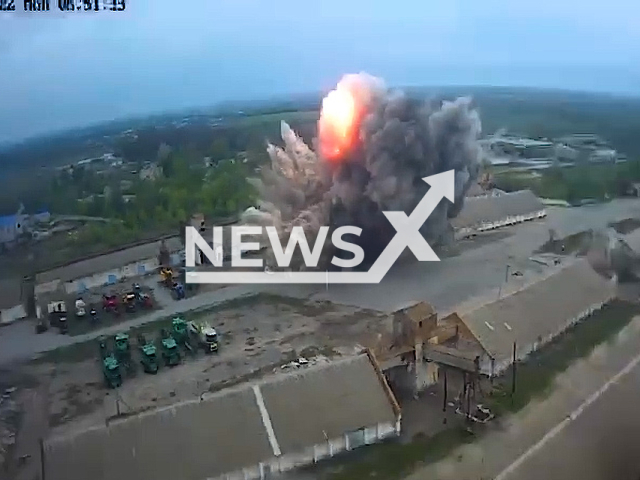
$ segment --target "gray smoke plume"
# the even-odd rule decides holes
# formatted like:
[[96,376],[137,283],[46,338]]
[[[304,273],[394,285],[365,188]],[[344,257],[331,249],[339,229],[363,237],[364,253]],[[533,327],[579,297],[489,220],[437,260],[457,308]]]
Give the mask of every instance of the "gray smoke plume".
[[315,141],[316,152],[312,150],[282,121],[283,147],[268,145],[271,166],[262,169],[262,178],[253,181],[262,199],[258,209],[250,209],[242,216],[245,224],[276,225],[285,243],[293,226],[302,226],[311,241],[320,226],[354,225],[364,229],[359,239],[349,239],[359,243],[366,250],[368,263],[374,260],[396,232],[381,211],[400,210],[410,213],[430,187],[421,178],[453,169],[455,173],[455,204],[444,199],[420,230],[432,245],[443,244],[452,238],[449,219],[456,216],[462,207],[466,191],[478,177],[481,154],[478,141],[481,130],[480,117],[468,98],[459,98],[455,101],[427,102],[409,98],[401,92],[388,90],[380,79],[362,73],[344,77],[339,86],[348,86],[363,112],[354,144],[338,161],[323,159],[321,139]]
[[594,270],[603,276],[609,278],[615,277],[622,282],[640,282],[640,254],[632,249],[612,228],[605,231],[599,231],[593,232],[589,240],[587,254],[587,258]]

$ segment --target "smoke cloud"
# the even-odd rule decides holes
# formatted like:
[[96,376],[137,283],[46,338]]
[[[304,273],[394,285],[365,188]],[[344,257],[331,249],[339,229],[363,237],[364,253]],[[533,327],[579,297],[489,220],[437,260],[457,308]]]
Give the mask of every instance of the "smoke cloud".
[[[285,122],[281,126],[283,146],[267,145],[272,166],[263,168],[260,179],[253,180],[261,199],[258,209],[250,209],[242,216],[245,224],[272,225],[278,228],[282,241],[287,241],[292,227],[302,225],[310,241],[321,226],[356,225],[364,230],[359,238],[348,239],[366,249],[366,263],[372,263],[396,232],[381,211],[400,210],[410,213],[429,188],[423,177],[454,169],[456,184],[454,205],[444,199],[422,227],[421,232],[432,245],[443,244],[453,239],[449,219],[456,216],[462,207],[465,193],[478,177],[481,152],[478,141],[481,130],[480,117],[468,98],[459,98],[455,101],[427,102],[410,98],[401,92],[387,89],[383,81],[364,73],[345,76],[324,102],[313,150],[302,141]],[[324,252],[323,261],[330,259],[334,252]]]

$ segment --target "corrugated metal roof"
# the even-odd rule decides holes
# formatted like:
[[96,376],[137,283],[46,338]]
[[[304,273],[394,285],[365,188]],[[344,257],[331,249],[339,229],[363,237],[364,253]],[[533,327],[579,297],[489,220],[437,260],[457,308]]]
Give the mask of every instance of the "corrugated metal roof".
[[249,387],[238,390],[221,392],[203,401],[194,401],[132,417],[75,437],[55,440],[47,442],[46,467],[48,480],[115,480],[129,478],[164,480],[210,478],[248,466],[256,465],[261,461],[271,458],[273,454],[253,392]]
[[[59,279],[63,282],[71,281],[120,268],[126,265],[152,258],[159,256],[161,241],[156,241],[124,249],[103,255],[93,257],[66,265],[55,269],[43,272],[37,274],[36,280],[39,284],[48,282]],[[181,239],[178,237],[172,237],[165,241],[166,245],[170,252],[176,252],[182,249]]]
[[[245,384],[234,389],[228,389],[205,396],[200,400],[185,402],[124,419],[76,435],[47,440],[45,444],[47,480],[119,480],[126,478],[164,480],[213,478],[270,460],[274,455],[253,389],[254,384]],[[282,453],[296,452],[325,441],[326,437],[333,438],[365,426],[373,426],[381,422],[396,421],[394,407],[367,354],[322,365],[312,366],[291,374],[274,376],[258,384]]]
[[544,210],[544,206],[540,200],[534,193],[529,190],[517,191],[519,192],[506,193],[498,196],[478,197],[472,197],[466,199],[463,207],[458,216],[452,219],[451,223],[454,228],[470,228],[486,223],[496,222],[506,218],[521,215],[532,214]]
[[261,391],[272,422],[275,434],[283,453],[297,452],[305,448],[340,436],[345,433],[387,422],[395,423],[396,417],[393,408],[371,363],[365,354],[331,363],[314,371],[304,370],[263,385]]
[[614,295],[615,289],[614,285],[596,273],[591,267],[586,259],[579,259],[545,278],[517,292],[490,304],[485,305],[462,316],[462,319],[489,355],[497,360],[511,359],[514,341],[519,351],[541,340],[561,333],[569,320],[577,317],[593,306],[608,302]]

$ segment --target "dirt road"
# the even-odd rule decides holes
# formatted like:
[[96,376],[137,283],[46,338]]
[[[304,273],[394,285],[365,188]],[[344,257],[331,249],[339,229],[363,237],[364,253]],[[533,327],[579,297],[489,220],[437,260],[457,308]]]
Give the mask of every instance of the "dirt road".
[[42,334],[36,335],[34,331],[34,324],[29,321],[20,321],[0,329],[0,365],[12,362],[29,359],[38,354],[62,347],[94,339],[104,335],[111,335],[117,332],[174,315],[192,310],[211,307],[235,298],[254,295],[260,292],[260,289],[252,286],[233,286],[203,294],[172,303],[161,310],[110,326],[82,335],[72,337],[61,335],[52,329]]

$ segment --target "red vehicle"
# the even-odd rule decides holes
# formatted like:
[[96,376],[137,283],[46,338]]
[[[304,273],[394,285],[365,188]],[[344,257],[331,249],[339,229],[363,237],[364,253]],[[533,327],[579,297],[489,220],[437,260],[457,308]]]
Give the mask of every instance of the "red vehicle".
[[112,312],[117,315],[119,314],[119,303],[117,295],[103,295],[103,309],[107,312]]
[[153,308],[153,302],[151,298],[148,294],[144,293],[140,293],[137,297],[137,301],[139,305],[140,305],[144,308],[149,309]]
[[153,308],[153,303],[151,297],[147,294],[143,292],[139,284],[135,283],[137,284],[133,284],[133,289],[132,293],[135,298],[136,304],[142,307],[142,308],[149,309]]

